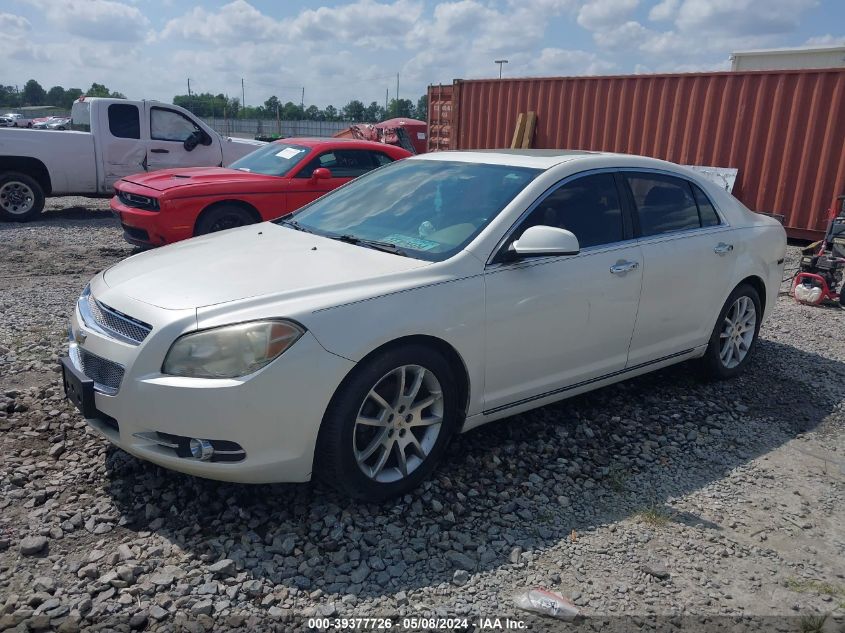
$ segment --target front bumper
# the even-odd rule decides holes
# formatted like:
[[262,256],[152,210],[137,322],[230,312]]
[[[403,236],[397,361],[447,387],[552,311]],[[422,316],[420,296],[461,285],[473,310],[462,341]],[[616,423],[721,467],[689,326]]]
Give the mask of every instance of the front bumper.
[[[132,346],[110,338],[84,325],[77,307],[72,318],[72,345],[78,345],[83,333],[85,350],[123,366],[125,371],[117,392],[112,395],[94,390],[95,415],[86,419],[91,427],[117,446],[137,457],[180,472],[212,479],[247,483],[302,482],[310,479],[318,430],[326,407],[335,390],[355,363],[325,351],[309,331],[279,358],[253,375],[236,379],[208,379],[179,377],[161,374],[160,368],[167,350],[178,334],[175,327],[158,327],[149,314],[143,316],[153,324],[153,331],[140,345]],[[245,458],[234,462],[201,461],[151,439],[160,435],[207,439],[217,443],[235,443],[244,449]]]

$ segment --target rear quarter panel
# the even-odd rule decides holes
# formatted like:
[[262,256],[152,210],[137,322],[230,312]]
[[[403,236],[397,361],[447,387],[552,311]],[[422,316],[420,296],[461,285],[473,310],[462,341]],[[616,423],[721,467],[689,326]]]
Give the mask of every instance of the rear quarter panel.
[[73,131],[32,130],[8,128],[2,128],[0,132],[0,156],[35,158],[45,164],[50,176],[53,195],[68,193],[97,193],[97,172],[93,137],[90,133]]

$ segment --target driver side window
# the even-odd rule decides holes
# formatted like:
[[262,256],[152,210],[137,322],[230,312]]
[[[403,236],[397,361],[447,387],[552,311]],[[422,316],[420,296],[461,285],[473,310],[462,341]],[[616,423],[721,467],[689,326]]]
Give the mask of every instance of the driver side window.
[[514,235],[514,239],[518,239],[525,230],[533,226],[542,225],[570,230],[577,237],[581,248],[618,242],[624,239],[623,214],[614,177],[609,173],[601,173],[581,177],[564,184],[546,196],[525,220]]
[[152,140],[183,142],[195,132],[199,131],[199,128],[189,119],[178,112],[162,108],[151,108],[150,135]]

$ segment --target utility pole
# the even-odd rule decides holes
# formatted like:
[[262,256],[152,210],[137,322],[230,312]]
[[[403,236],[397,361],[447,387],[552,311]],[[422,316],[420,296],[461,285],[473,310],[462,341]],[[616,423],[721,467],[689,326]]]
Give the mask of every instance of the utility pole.
[[245,95],[244,80],[242,77],[242,100],[241,105],[242,111],[245,117]]
[[303,118],[304,116],[304,100],[305,88],[303,85],[301,92],[301,108],[303,112]]
[[388,103],[389,93],[389,89],[386,89],[385,100],[385,117],[389,116],[388,115]]
[[187,83],[189,102],[189,106],[191,109],[192,112],[193,110],[193,104],[191,90],[190,82],[190,78],[187,78]]
[[399,109],[399,74],[397,71],[396,84],[396,95],[397,111],[397,115],[398,117]]

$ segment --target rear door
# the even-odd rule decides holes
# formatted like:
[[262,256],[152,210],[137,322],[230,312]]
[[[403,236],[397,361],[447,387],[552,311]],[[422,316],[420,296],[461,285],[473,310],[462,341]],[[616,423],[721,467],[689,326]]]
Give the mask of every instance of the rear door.
[[[350,181],[355,178],[374,169],[384,163],[382,157],[377,163],[369,150],[347,149],[333,149],[321,152],[306,164],[291,178],[288,191],[288,198],[290,210],[295,210]],[[331,177],[317,179],[313,178],[313,172],[318,168],[325,168],[330,171]]]
[[642,295],[629,353],[629,366],[659,359],[690,350],[707,343],[719,312],[731,290],[737,252],[741,245],[735,241],[732,230],[721,218],[711,201],[697,185],[685,179],[664,173],[649,171],[626,171],[624,177],[634,209],[634,218],[644,262]]
[[100,166],[98,177],[98,191],[102,193],[111,193],[115,182],[121,178],[145,170],[146,144],[142,141],[141,110],[138,105],[127,103],[112,103],[98,110],[98,123],[95,141]]
[[[214,137],[201,128],[190,118],[178,111],[159,104],[146,103],[146,115],[149,131],[147,162],[149,171],[161,169],[204,166],[222,166],[222,157],[220,143],[216,142]],[[193,134],[201,135],[201,142],[191,149],[185,148],[185,141]]]

